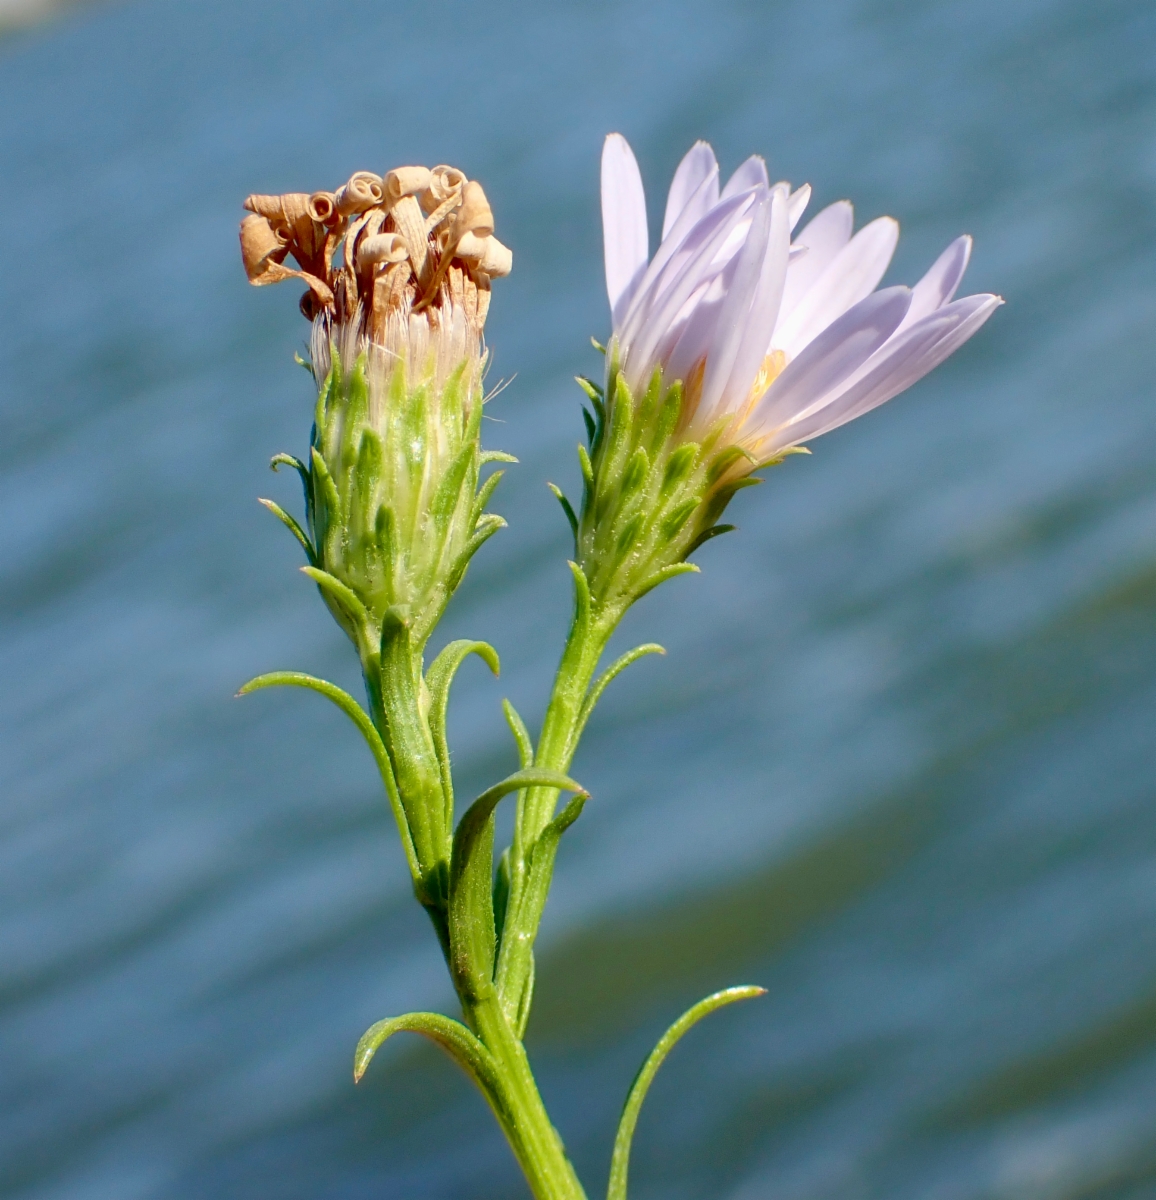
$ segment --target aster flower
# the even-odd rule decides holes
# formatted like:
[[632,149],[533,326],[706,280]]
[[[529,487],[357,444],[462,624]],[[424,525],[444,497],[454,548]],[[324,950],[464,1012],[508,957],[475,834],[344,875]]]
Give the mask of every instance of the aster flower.
[[660,246],[650,260],[644,192],[637,163],[625,139],[613,133],[606,139],[601,166],[606,275],[615,339],[627,382],[636,389],[658,368],[688,385],[684,428],[699,437],[720,417],[732,418],[725,440],[744,446],[761,463],[854,419],[911,386],[971,337],[1002,301],[985,293],[953,301],[971,253],[971,237],[956,238],[914,287],[877,289],[898,243],[898,223],[888,216],[875,219],[852,236],[853,209],[843,200],[824,208],[787,243],[810,198],[809,185],[791,193],[785,182],[770,187],[764,162],[750,157],[720,190],[718,165],[710,145],[699,141],[681,161],[669,191]]
[[591,449],[581,451],[585,489],[581,518],[566,506],[574,528],[578,558],[595,594],[612,606],[627,604],[662,579],[707,537],[731,527],[715,524],[736,490],[755,481],[750,473],[876,407],[913,384],[971,337],[1003,301],[985,293],[954,301],[972,246],[966,235],[952,242],[916,286],[877,289],[896,247],[899,225],[889,217],[876,218],[853,235],[853,209],[845,200],[826,207],[792,237],[810,198],[810,186],[771,185],[762,159],[753,155],[720,187],[718,162],[706,142],[696,143],[678,166],[668,194],[660,244],[651,258],[644,191],[637,163],[624,137],[608,136],[601,161],[606,280],[613,325],[605,389],[583,380],[595,412],[587,415]]

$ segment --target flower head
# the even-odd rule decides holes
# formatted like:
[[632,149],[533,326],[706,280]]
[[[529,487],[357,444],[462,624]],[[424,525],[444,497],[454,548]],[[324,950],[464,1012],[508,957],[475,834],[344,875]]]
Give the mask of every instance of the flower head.
[[749,451],[753,462],[766,462],[871,410],[913,384],[971,337],[1003,301],[988,293],[953,300],[969,259],[971,238],[956,238],[915,286],[878,289],[899,237],[893,218],[879,217],[852,235],[853,209],[843,200],[822,210],[791,238],[810,197],[809,185],[792,192],[786,183],[769,184],[764,160],[750,157],[720,190],[718,165],[710,145],[699,141],[682,160],[669,190],[659,248],[650,258],[644,193],[638,165],[625,139],[615,133],[606,138],[601,165],[606,276],[618,358],[626,383],[637,392],[658,368],[666,380],[682,379],[686,393],[680,431],[697,440],[725,418],[724,441]]
[[481,185],[453,167],[409,166],[380,175],[359,171],[335,191],[249,196],[240,233],[243,260],[250,282],[257,286],[295,279],[307,284],[300,309],[312,322],[310,366],[319,389],[309,462],[278,456],[298,467],[305,483],[308,534],[272,505],[304,544],[312,574],[338,620],[368,658],[377,653],[383,622],[390,611],[422,645],[481,542],[505,522],[480,510],[493,485],[489,480],[478,497],[485,323],[492,279],[510,273],[512,253],[494,237],[494,217]]
[[845,200],[826,207],[791,239],[809,199],[811,188],[769,183],[764,160],[752,156],[720,187],[718,163],[706,142],[696,143],[678,166],[667,198],[660,244],[651,258],[643,187],[637,163],[625,139],[614,133],[606,139],[601,163],[606,280],[613,321],[605,388],[581,380],[595,411],[587,415],[590,447],[580,451],[585,486],[580,516],[564,501],[575,534],[577,558],[595,599],[609,609],[622,608],[674,571],[690,569],[684,560],[704,539],[730,528],[716,523],[736,490],[757,481],[751,473],[884,402],[916,381],[967,340],[1002,302],[990,294],[952,300],[970,254],[970,238],[955,240],[915,286],[876,290],[894,252],[899,228],[892,218],[878,218],[852,236],[852,207]]

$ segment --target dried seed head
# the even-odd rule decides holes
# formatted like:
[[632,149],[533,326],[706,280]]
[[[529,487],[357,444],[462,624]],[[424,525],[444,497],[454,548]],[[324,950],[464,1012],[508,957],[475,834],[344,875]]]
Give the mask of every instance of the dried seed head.
[[415,195],[424,191],[429,185],[431,174],[430,169],[420,166],[409,166],[394,169],[388,172],[385,178],[385,189],[386,203],[391,206],[404,196]]
[[490,300],[490,280],[510,273],[513,254],[493,236],[494,217],[482,186],[454,167],[440,165],[434,168],[404,165],[381,176],[360,170],[335,191],[248,196],[244,206],[251,214],[241,227],[242,257],[249,281],[258,287],[288,279],[301,279],[310,289],[302,303],[302,313],[328,331],[396,349],[397,338],[412,336],[416,321],[432,335],[453,328],[455,345],[465,331],[479,343]]

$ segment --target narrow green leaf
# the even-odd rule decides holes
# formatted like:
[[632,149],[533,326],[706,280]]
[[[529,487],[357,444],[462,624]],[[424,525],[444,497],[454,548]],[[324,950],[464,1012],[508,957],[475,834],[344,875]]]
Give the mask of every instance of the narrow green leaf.
[[503,699],[502,704],[504,716],[513,735],[518,749],[521,769],[527,769],[533,765],[534,749],[530,735],[522,719],[512,704],[508,699]]
[[342,516],[342,505],[338,491],[323,457],[315,447],[311,451],[312,473],[315,494],[318,487],[328,511],[326,525],[340,524]]
[[582,705],[577,723],[575,742],[581,733],[588,719],[609,683],[628,667],[643,657],[653,654],[665,655],[666,651],[660,644],[648,643],[639,646],[625,653],[612,663],[598,678],[591,687]]
[[477,520],[483,513],[494,491],[504,474],[501,470],[494,472],[483,481],[477,492],[474,502],[473,510],[475,525]]
[[577,543],[579,523],[573,508],[561,489],[554,484],[548,482],[547,486],[558,500],[565,514],[575,539],[575,549],[577,549]]
[[458,988],[470,997],[479,997],[492,985],[495,951],[495,927],[492,886],[493,817],[496,806],[503,797],[527,787],[542,786],[583,794],[581,786],[560,772],[532,768],[515,772],[479,796],[463,816],[454,834],[451,861],[448,915],[451,947],[451,965]]
[[398,827],[408,864],[415,880],[419,878],[420,870],[409,829],[398,791],[391,761],[381,737],[369,716],[355,699],[337,685],[304,673],[283,671],[264,674],[248,681],[235,693],[239,697],[272,686],[295,686],[312,690],[327,698],[346,714],[362,734],[373,755],[387,793]]
[[497,1068],[490,1053],[477,1037],[462,1023],[437,1013],[411,1013],[377,1022],[359,1039],[354,1058],[354,1081],[359,1083],[376,1052],[389,1037],[398,1032],[412,1032],[422,1035],[441,1047],[460,1066],[479,1088],[490,1104],[498,1111],[502,1092]]
[[482,451],[480,455],[479,466],[485,466],[497,462],[509,464],[516,464],[520,461],[511,454],[499,451]]
[[511,889],[511,875],[510,864],[511,850],[508,846],[500,857],[493,884],[493,903],[495,934],[495,955],[500,946]]
[[708,470],[707,479],[708,487],[713,485],[732,467],[741,459],[745,459],[753,467],[757,462],[756,457],[743,447],[735,445],[731,445],[720,453],[711,464]]
[[362,602],[350,588],[328,572],[312,566],[306,566],[299,569],[314,581],[327,599],[332,601],[346,611],[351,619],[363,626],[368,623],[368,614]]
[[290,454],[282,452],[273,456],[270,461],[270,469],[276,473],[281,465],[291,466],[301,477],[307,488],[309,483],[309,470],[301,460]]
[[575,632],[588,626],[590,617],[590,606],[591,602],[589,586],[586,576],[581,567],[575,561],[568,561],[573,576],[575,587],[575,609],[571,638]]
[[438,655],[427,671],[425,677],[430,699],[429,724],[439,763],[446,802],[446,826],[452,825],[453,809],[452,774],[446,732],[446,718],[450,687],[457,670],[466,657],[474,653],[487,664],[495,676],[500,675],[500,664],[497,652],[486,642],[461,639],[449,643]]
[[584,423],[586,428],[589,445],[593,445],[596,437],[597,427],[595,418],[584,405],[581,410]]
[[738,527],[733,524],[717,524],[702,532],[691,544],[686,553],[691,554],[706,542],[720,535],[733,531]]
[[[541,915],[545,907],[552,880],[554,865],[562,834],[580,817],[589,796],[579,793],[547,824],[530,850],[527,866],[526,888],[519,911]],[[519,1038],[523,1037],[528,1019],[532,1000],[534,963],[531,949],[530,960],[530,972],[516,1001],[506,1004],[506,997],[500,997]]]
[[700,568],[694,564],[683,562],[664,567],[647,579],[640,585],[633,598],[632,602],[637,600],[667,580],[688,573],[700,573]]
[[575,376],[575,381],[591,401],[601,400],[603,395],[601,387],[585,376]]
[[258,498],[260,503],[264,506],[282,521],[299,542],[305,551],[311,566],[317,566],[317,558],[313,547],[309,539],[296,520],[273,501],[265,498]]
[[606,354],[606,346],[598,342],[595,338],[591,337],[591,344],[599,353]]
[[536,958],[532,950],[528,957],[528,970],[519,999],[514,1020],[514,1030],[519,1041],[523,1040],[530,1015],[536,976]]
[[589,454],[584,446],[579,444],[578,449],[578,453],[583,480],[591,495],[593,494],[594,486],[594,472],[592,463]]
[[688,1010],[666,1031],[644,1063],[630,1089],[619,1124],[613,1151],[607,1200],[626,1200],[629,1159],[632,1140],[642,1104],[657,1072],[677,1042],[701,1019],[720,1008],[732,1003],[765,994],[765,989],[753,986],[743,986],[726,989],[704,999]]

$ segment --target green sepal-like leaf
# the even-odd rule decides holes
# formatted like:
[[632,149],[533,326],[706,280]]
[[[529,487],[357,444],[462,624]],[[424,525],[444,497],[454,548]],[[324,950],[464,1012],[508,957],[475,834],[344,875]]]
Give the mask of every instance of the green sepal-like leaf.
[[589,378],[584,376],[575,376],[575,381],[593,403],[595,401],[601,402],[603,396],[603,392],[601,387]]
[[534,751],[533,744],[529,733],[522,719],[512,704],[508,699],[503,699],[502,703],[503,713],[517,745],[521,769],[527,769],[533,765]]
[[666,392],[656,420],[650,443],[650,451],[653,458],[659,455],[677,426],[683,403],[684,391],[682,381],[676,381]]
[[495,676],[500,675],[500,664],[497,652],[488,643],[463,639],[450,642],[438,655],[427,671],[425,676],[430,702],[428,721],[438,757],[446,803],[446,826],[452,824],[453,802],[452,774],[446,732],[446,718],[450,686],[458,668],[468,655],[475,654],[487,664]]
[[265,688],[276,686],[295,686],[313,690],[330,700],[347,715],[362,734],[373,755],[387,793],[398,827],[408,864],[415,880],[419,878],[420,870],[409,829],[398,791],[391,761],[381,737],[369,716],[355,699],[337,685],[304,673],[283,671],[269,673],[253,678],[242,686],[236,694],[240,697]]
[[511,454],[500,451],[481,451],[479,459],[479,466],[482,467],[496,462],[510,464],[516,464],[520,461]]
[[589,626],[591,602],[589,583],[585,574],[581,567],[575,561],[569,561],[568,565],[573,575],[575,588],[575,611],[573,621],[572,636],[584,636],[584,630]]
[[290,454],[282,452],[273,456],[270,461],[270,469],[277,472],[280,465],[290,466],[298,472],[307,490],[309,486],[309,470],[301,460]]
[[743,447],[736,445],[731,445],[721,452],[712,462],[707,473],[707,481],[708,487],[713,485],[733,466],[741,459],[744,459],[753,466],[757,463],[756,457]]
[[472,998],[480,997],[492,983],[496,942],[492,887],[493,814],[496,806],[503,797],[528,787],[543,786],[582,794],[581,786],[560,772],[531,768],[514,773],[479,796],[463,816],[454,834],[450,873],[450,891],[448,911],[451,952],[451,966],[459,991]]
[[754,986],[743,986],[726,989],[704,999],[688,1010],[666,1031],[644,1063],[630,1088],[619,1124],[614,1145],[607,1196],[607,1200],[626,1200],[629,1159],[632,1140],[642,1104],[657,1072],[677,1042],[701,1019],[720,1008],[735,1002],[765,994],[765,989]]
[[686,442],[671,453],[665,468],[661,488],[663,494],[669,494],[689,477],[696,465],[700,448],[696,442]]
[[350,588],[328,572],[312,566],[300,567],[300,571],[312,578],[327,600],[335,604],[348,614],[349,619],[361,628],[368,624],[369,619],[364,604]]
[[688,555],[696,550],[706,542],[720,535],[733,531],[738,527],[733,524],[716,524],[698,535],[687,550]]
[[594,484],[594,472],[592,463],[589,454],[584,446],[579,443],[578,450],[578,455],[584,483],[591,494],[593,494]]
[[258,498],[260,503],[264,506],[282,521],[299,542],[305,551],[311,566],[317,566],[317,558],[313,547],[308,537],[294,518],[273,501],[265,498]]
[[582,705],[576,726],[575,741],[580,735],[596,705],[609,683],[630,665],[644,657],[653,654],[665,655],[666,651],[660,644],[649,643],[638,646],[619,657],[601,674],[591,687]]
[[672,540],[679,534],[690,518],[700,506],[699,498],[691,498],[677,505],[663,520],[661,524],[661,534],[668,541]]
[[634,594],[633,600],[637,600],[662,583],[677,576],[689,573],[700,573],[700,568],[694,564],[683,562],[670,565],[661,569],[642,583]]
[[548,487],[559,502],[565,514],[575,539],[575,546],[577,547],[579,524],[577,516],[569,501],[560,488],[552,483],[547,483]]
[[507,526],[506,519],[496,514],[482,514],[478,519],[473,533],[453,564],[447,576],[447,590],[452,593],[461,582],[473,556],[488,539],[501,529]]
[[584,405],[581,411],[588,438],[588,444],[593,445],[597,432],[597,425],[594,417]]
[[474,501],[473,511],[474,523],[482,515],[493,493],[505,473],[500,470],[494,472],[484,480],[479,488]]
[[339,494],[324,459],[315,446],[311,451],[312,474],[315,497],[318,488],[327,510],[324,523],[326,531],[341,524],[343,508]]
[[412,1032],[422,1035],[441,1047],[466,1073],[481,1091],[505,1125],[511,1117],[503,1109],[500,1098],[502,1093],[498,1071],[490,1053],[477,1037],[462,1023],[437,1013],[420,1012],[407,1014],[375,1023],[360,1039],[354,1055],[354,1082],[359,1082],[376,1052],[389,1037],[398,1032]]

